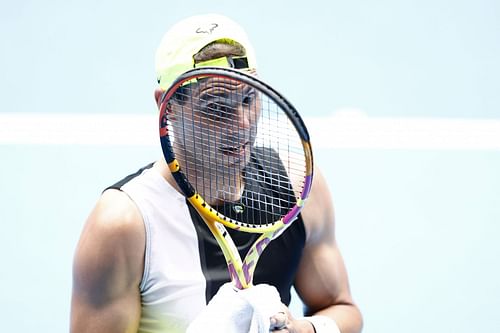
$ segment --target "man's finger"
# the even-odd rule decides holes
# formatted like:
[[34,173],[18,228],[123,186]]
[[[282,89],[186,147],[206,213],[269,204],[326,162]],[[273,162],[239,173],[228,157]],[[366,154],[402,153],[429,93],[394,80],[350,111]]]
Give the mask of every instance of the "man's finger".
[[278,313],[271,317],[270,319],[271,323],[270,328],[272,330],[279,330],[285,328],[286,328],[288,318],[285,312],[278,312]]

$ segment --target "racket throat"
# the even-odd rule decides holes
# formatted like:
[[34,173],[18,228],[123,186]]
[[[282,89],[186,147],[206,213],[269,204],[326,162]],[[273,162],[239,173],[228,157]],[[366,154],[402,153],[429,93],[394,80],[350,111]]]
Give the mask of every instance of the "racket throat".
[[244,289],[248,288],[252,286],[252,279],[254,267],[250,267],[246,265],[234,265],[234,262],[230,261],[229,262],[226,258],[229,273],[230,273],[231,280],[234,286],[238,289]]
[[[256,263],[257,260],[247,261],[248,257],[247,255],[243,264],[237,248],[226,229],[222,224],[218,222],[212,223],[207,223],[208,227],[214,235],[222,251],[225,258],[232,283],[238,289],[245,289],[251,287]],[[249,253],[250,253],[255,246],[254,244]]]
[[252,246],[249,250],[243,262],[238,262],[235,266],[232,261],[226,257],[226,259],[231,277],[231,279],[236,288],[241,289],[245,289],[252,286],[256,266],[259,259],[262,253],[267,246],[270,242],[272,238],[271,232],[266,234],[262,234],[256,242]]

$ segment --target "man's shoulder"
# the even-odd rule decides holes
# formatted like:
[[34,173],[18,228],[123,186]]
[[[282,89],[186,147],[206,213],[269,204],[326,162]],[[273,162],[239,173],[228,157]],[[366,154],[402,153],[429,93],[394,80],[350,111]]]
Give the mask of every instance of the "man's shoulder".
[[133,228],[139,224],[142,224],[142,218],[138,208],[131,198],[124,192],[115,189],[107,189],[102,194],[98,200],[94,209],[89,218],[89,222],[92,222],[100,224],[109,228],[125,228],[123,227]]

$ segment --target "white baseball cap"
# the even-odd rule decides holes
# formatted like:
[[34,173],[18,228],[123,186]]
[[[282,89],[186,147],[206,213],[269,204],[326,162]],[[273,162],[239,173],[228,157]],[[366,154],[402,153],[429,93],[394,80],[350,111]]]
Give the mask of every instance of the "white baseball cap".
[[[255,53],[246,33],[241,26],[232,20],[222,15],[216,14],[207,14],[189,17],[175,24],[163,37],[156,53],[155,60],[155,66],[158,82],[161,88],[165,90],[169,87],[178,76],[191,69],[195,68],[195,64],[193,56],[199,52],[202,48],[211,43],[220,40],[228,40],[236,42],[245,48],[245,58],[244,67],[237,67],[235,68],[256,69],[256,60]],[[234,67],[234,62],[226,60],[224,61],[209,61],[206,65],[225,67]],[[196,63],[196,67],[201,66]]]

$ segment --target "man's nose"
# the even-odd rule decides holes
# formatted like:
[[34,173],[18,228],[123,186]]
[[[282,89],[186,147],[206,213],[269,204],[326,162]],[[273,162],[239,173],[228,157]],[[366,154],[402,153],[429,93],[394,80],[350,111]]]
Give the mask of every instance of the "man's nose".
[[250,108],[244,105],[240,105],[236,108],[235,113],[236,117],[235,118],[237,127],[242,129],[246,129],[250,128],[252,121],[251,117],[252,117]]

